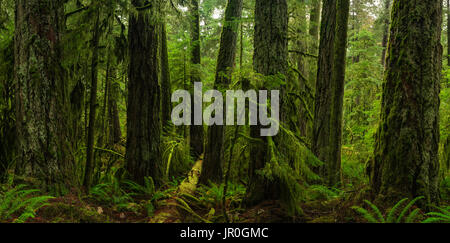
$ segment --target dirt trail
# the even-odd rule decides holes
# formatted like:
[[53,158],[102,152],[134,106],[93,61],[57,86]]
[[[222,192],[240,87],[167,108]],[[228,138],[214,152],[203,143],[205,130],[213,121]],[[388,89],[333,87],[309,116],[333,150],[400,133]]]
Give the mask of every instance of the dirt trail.
[[160,208],[156,211],[154,216],[150,219],[150,223],[180,223],[183,217],[181,208],[177,206],[179,203],[177,200],[178,196],[182,194],[192,194],[195,192],[201,171],[202,165],[203,160],[198,160],[194,165],[189,173],[187,178],[181,183],[176,191],[172,193],[172,196],[162,202],[164,206]]

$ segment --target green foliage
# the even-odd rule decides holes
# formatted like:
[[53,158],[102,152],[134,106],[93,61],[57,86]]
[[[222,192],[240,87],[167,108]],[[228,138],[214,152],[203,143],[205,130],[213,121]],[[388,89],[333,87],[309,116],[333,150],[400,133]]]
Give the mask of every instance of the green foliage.
[[[200,195],[197,200],[202,203],[206,208],[214,208],[217,210],[222,208],[222,201],[224,189],[223,183],[219,185],[214,183],[210,183],[210,186],[203,185],[198,188],[196,192]],[[243,185],[239,184],[235,184],[229,181],[227,191],[226,200],[229,205],[234,205],[239,206],[243,199],[245,195],[246,189]]]
[[343,191],[338,188],[329,188],[325,186],[321,185],[312,185],[307,188],[307,194],[306,192],[307,197],[307,201],[324,200],[330,200],[338,198],[342,196],[343,192]]
[[441,212],[430,212],[424,215],[430,217],[425,220],[421,222],[425,223],[450,223],[450,206],[445,207],[447,208],[439,207],[434,207],[440,211]]
[[177,133],[173,130],[165,133],[162,144],[163,158],[165,165],[164,171],[165,179],[167,180],[172,177],[176,177],[184,174],[189,171],[194,161],[190,154],[190,146],[186,141],[184,137]]
[[403,203],[409,200],[405,198],[396,203],[387,213],[385,218],[379,208],[368,200],[363,201],[371,208],[372,212],[369,211],[361,207],[355,206],[351,207],[356,211],[362,215],[369,223],[402,223],[402,221],[405,223],[413,223],[416,219],[420,210],[419,208],[414,209],[407,215],[406,215],[414,204],[417,201],[424,198],[423,196],[411,200],[398,214],[398,210],[400,210]]
[[116,179],[111,182],[102,183],[95,186],[91,188],[90,193],[90,197],[96,201],[107,205],[113,207],[113,209],[120,211],[123,210],[128,209],[130,205],[133,201],[133,199],[130,194],[125,191],[121,186],[121,184],[119,180]]
[[447,176],[443,178],[440,184],[440,191],[442,199],[447,201],[450,200],[450,176]]
[[54,197],[48,196],[39,196],[35,195],[40,191],[36,189],[26,189],[26,185],[19,185],[15,187],[0,193],[0,222],[3,222],[9,220],[14,216],[18,217],[13,221],[18,223],[22,223],[26,222],[30,218],[34,218],[37,210],[49,204],[46,202]]

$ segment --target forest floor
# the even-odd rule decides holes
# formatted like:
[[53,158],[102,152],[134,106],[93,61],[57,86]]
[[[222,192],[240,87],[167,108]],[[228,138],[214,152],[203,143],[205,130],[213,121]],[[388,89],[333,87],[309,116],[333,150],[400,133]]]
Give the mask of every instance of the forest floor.
[[[190,172],[181,183],[167,187],[157,200],[136,197],[132,198],[126,197],[126,194],[108,195],[113,201],[101,202],[90,197],[80,195],[75,193],[60,197],[50,199],[47,204],[36,211],[34,218],[30,217],[26,222],[33,223],[165,223],[196,222],[210,223],[215,222],[226,222],[224,215],[221,198],[220,189],[211,190],[201,193],[202,188],[197,186],[198,178],[201,172],[202,160],[198,160],[193,166]],[[252,208],[240,208],[239,200],[227,199],[227,215],[230,222],[243,223],[285,223],[289,222],[306,223],[362,223],[367,222],[363,216],[355,211],[352,207],[356,205],[364,205],[364,199],[368,198],[365,186],[344,192],[338,197],[320,197],[301,204],[303,215],[294,217],[289,215],[284,205],[279,201],[266,201]],[[5,222],[12,222],[20,216],[15,215]],[[418,217],[423,219],[422,211]],[[444,206],[450,203],[443,201]],[[108,193],[116,193],[115,190]],[[245,196],[245,192],[239,196]],[[416,209],[413,205],[412,210]]]

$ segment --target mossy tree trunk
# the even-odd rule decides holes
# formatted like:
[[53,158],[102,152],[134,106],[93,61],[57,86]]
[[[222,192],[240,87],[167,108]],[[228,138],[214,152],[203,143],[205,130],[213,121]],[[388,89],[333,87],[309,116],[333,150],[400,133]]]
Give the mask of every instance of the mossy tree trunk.
[[119,112],[117,103],[120,96],[120,84],[117,78],[117,70],[114,66],[110,66],[109,75],[110,79],[108,91],[108,106],[107,104],[108,110],[108,145],[111,146],[120,142],[122,138],[121,126],[120,125]]
[[[282,75],[286,75],[288,64],[287,65],[288,49],[288,38],[287,34],[288,28],[287,0],[257,0],[255,8],[254,58],[254,71],[265,76]],[[277,182],[271,181],[265,178],[257,172],[264,168],[269,159],[268,148],[268,137],[260,137],[260,132],[261,126],[252,126],[250,130],[250,134],[252,138],[259,140],[258,142],[251,142],[250,149],[250,167],[249,171],[250,177],[247,196],[244,203],[248,206],[255,205],[264,200],[269,199],[279,199],[279,195],[280,191],[277,187]],[[283,103],[281,98],[280,122],[284,121]],[[283,97],[283,89],[280,96]]]
[[130,12],[129,33],[129,52],[130,56],[128,94],[127,127],[126,164],[126,168],[131,179],[143,185],[145,177],[151,176],[157,186],[161,184],[162,174],[162,167],[161,169],[162,158],[160,146],[162,126],[160,116],[160,97],[159,74],[159,62],[158,57],[159,41],[158,37],[160,32],[159,25],[158,6],[155,4],[148,8],[142,8],[148,2],[143,0],[133,0],[132,5],[138,13]]
[[450,4],[450,0],[447,0],[447,40],[448,44],[447,45],[447,62],[448,60],[447,66],[450,66],[450,34]]
[[95,20],[93,28],[92,48],[91,73],[91,80],[90,99],[89,120],[87,145],[86,156],[86,164],[83,185],[88,191],[92,182],[92,178],[94,170],[95,165],[94,154],[95,132],[96,118],[97,100],[98,78],[99,47],[100,35],[100,11],[98,8],[95,12]]
[[346,62],[347,38],[349,11],[350,4],[349,0],[330,0],[324,2],[324,8],[322,18],[321,37],[319,53],[318,76],[316,86],[315,108],[314,131],[312,141],[312,148],[317,157],[325,163],[320,167],[318,171],[324,183],[330,186],[337,186],[341,181],[341,163],[342,129],[343,103]]
[[18,0],[14,3],[16,8],[15,35],[15,70],[16,92],[17,160],[17,174],[38,179],[43,182],[42,188],[53,193],[65,193],[72,186],[76,186],[76,180],[74,176],[74,159],[70,156],[69,129],[69,118],[67,112],[70,108],[70,103],[64,71],[61,65],[61,46],[64,12],[64,0]]
[[[215,90],[224,90],[228,88],[231,83],[231,77],[233,69],[235,66],[235,58],[237,49],[237,45],[239,26],[239,21],[241,17],[243,5],[243,0],[229,0],[225,13],[225,20],[222,32],[217,66],[215,80]],[[224,151],[225,127],[221,125],[214,125],[209,127],[207,135],[208,139],[206,145],[204,161],[202,165],[202,173],[200,177],[200,183],[206,184],[210,181],[217,183],[222,181],[223,172],[222,168],[224,161]],[[227,110],[225,106],[223,110]]]
[[324,0],[323,5],[321,26],[319,52],[318,66],[316,83],[315,106],[313,128],[313,133],[311,139],[313,153],[326,164],[319,168],[318,172],[328,184],[327,165],[328,164],[332,163],[329,152],[331,146],[330,141],[331,135],[329,130],[333,129],[331,119],[331,108],[333,105],[333,96],[332,83],[335,39],[336,21],[336,0]]
[[383,30],[382,49],[381,64],[384,68],[385,65],[386,55],[387,44],[389,36],[390,15],[390,13],[392,0],[384,0],[384,10],[382,18],[383,18]]
[[341,182],[341,159],[343,114],[344,92],[346,66],[348,21],[349,16],[350,0],[337,0],[336,29],[336,35],[334,49],[334,57],[332,83],[332,105],[331,109],[330,144],[328,161],[326,161],[328,185],[335,185]]
[[167,36],[166,23],[164,22],[161,27],[161,94],[162,96],[161,105],[162,123],[164,127],[170,124],[171,118],[172,103],[171,102],[171,84],[170,73],[169,62],[167,42]]
[[426,200],[421,203],[435,203],[439,202],[438,182],[439,162],[438,158],[439,130],[440,81],[442,62],[442,47],[440,42],[442,18],[442,1],[436,0],[411,1],[406,0],[394,0],[392,13],[388,52],[383,90],[380,126],[377,133],[374,157],[370,167],[371,185],[379,201],[392,202],[405,197],[412,198],[419,196],[425,196]]
[[[297,48],[301,53],[297,54],[297,68],[300,73],[298,78],[299,82],[299,88],[302,93],[305,94],[308,92],[306,88],[310,86],[308,83],[309,72],[307,72],[308,66],[308,62],[303,53],[308,53],[307,42],[308,36],[307,32],[306,19],[306,8],[305,1],[303,0],[299,2],[298,10],[297,31],[297,39],[296,44]],[[303,138],[307,136],[307,128],[309,119],[307,113],[308,107],[304,107],[308,105],[308,103],[302,101],[298,109],[298,121],[300,134]]]
[[[200,26],[199,0],[191,0],[191,44],[191,84],[192,104],[191,108],[192,112],[194,108],[194,97],[193,88],[195,82],[201,82],[200,70],[201,60]],[[198,158],[203,153],[204,149],[204,130],[203,125],[195,125],[193,111],[192,114],[192,124],[190,127],[190,140],[191,154],[194,158]]]

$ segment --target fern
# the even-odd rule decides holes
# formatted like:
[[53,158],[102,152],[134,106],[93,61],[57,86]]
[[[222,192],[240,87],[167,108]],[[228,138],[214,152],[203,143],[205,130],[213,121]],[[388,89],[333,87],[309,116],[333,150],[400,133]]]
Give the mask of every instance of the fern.
[[48,196],[32,196],[32,194],[38,193],[40,190],[32,189],[26,189],[26,185],[19,185],[1,194],[0,192],[0,221],[5,221],[11,219],[14,214],[19,214],[18,218],[13,221],[15,222],[22,223],[27,221],[30,218],[34,218],[37,210],[49,204],[46,202],[54,197]]
[[428,216],[430,217],[425,220],[421,222],[424,223],[450,223],[450,206],[446,207],[447,208],[435,207],[441,212],[430,212],[424,215]]
[[396,217],[396,213],[400,208],[402,204],[409,199],[405,198],[396,203],[387,213],[386,219],[383,215],[380,209],[374,204],[367,200],[364,201],[371,209],[372,212],[357,206],[351,207],[356,211],[362,215],[369,223],[401,223],[403,219],[405,223],[412,223],[417,217],[420,210],[418,208],[414,210],[406,216],[407,213],[414,204],[419,200],[425,198],[422,196],[414,199],[409,202]]

